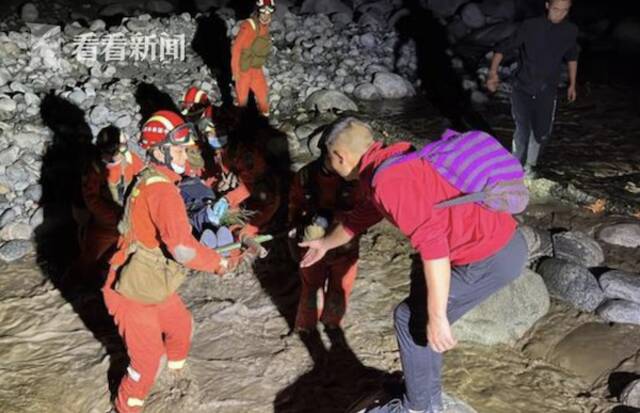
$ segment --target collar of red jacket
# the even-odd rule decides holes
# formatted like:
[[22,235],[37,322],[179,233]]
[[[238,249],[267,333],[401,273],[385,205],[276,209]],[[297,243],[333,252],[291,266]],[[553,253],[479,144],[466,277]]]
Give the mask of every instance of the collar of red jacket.
[[389,157],[407,152],[412,149],[412,143],[402,141],[386,146],[381,142],[375,142],[367,151],[363,156],[360,162],[359,171],[359,179],[370,179],[377,167]]
[[154,163],[152,166],[154,168],[160,173],[164,175],[170,180],[174,183],[176,183],[181,180],[181,176],[169,168],[164,165]]

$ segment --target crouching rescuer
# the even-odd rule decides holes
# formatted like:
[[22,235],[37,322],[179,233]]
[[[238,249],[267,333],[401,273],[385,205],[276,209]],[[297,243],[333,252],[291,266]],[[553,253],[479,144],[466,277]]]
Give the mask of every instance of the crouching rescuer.
[[191,343],[192,329],[192,317],[176,291],[185,278],[189,269],[223,274],[235,267],[238,263],[223,258],[214,251],[199,243],[192,235],[183,200],[176,185],[187,163],[186,147],[192,143],[193,132],[190,124],[185,123],[179,115],[168,111],[158,111],[143,126],[140,144],[148,152],[149,164],[138,175],[124,206],[124,215],[119,225],[121,235],[103,291],[105,303],[116,324],[126,346],[130,362],[125,376],[119,386],[115,407],[117,413],[133,413],[140,412],[166,357],[168,369],[178,371],[184,367]]

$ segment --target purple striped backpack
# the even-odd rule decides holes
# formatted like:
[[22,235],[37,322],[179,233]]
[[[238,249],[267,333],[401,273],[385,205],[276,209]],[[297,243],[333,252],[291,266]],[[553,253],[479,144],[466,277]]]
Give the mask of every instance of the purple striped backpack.
[[524,171],[519,161],[492,136],[482,131],[472,131],[460,133],[447,128],[440,139],[425,146],[420,150],[392,157],[384,161],[375,171],[372,181],[374,186],[376,176],[383,170],[395,165],[417,158],[425,159],[452,185],[464,194],[461,196],[438,203],[436,207],[440,208],[476,202],[492,210],[514,214],[522,212],[526,207],[529,200],[528,190],[524,183]]

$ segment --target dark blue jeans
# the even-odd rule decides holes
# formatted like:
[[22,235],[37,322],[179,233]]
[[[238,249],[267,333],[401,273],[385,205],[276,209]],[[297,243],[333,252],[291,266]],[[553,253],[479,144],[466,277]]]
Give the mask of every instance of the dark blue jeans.
[[[395,327],[404,376],[406,390],[403,399],[404,408],[422,412],[439,411],[442,407],[442,396],[441,373],[443,362],[443,355],[434,351],[427,345],[426,333],[427,313],[426,286],[421,264],[417,262],[412,271],[411,295],[397,307],[394,313]],[[494,255],[479,262],[452,268],[450,290],[447,311],[449,322],[453,323],[474,307],[518,277],[522,272],[526,260],[527,252],[526,242],[520,231],[516,231],[509,243]]]
[[512,115],[515,123],[515,127],[512,152],[520,161],[523,166],[536,166],[543,145],[549,141],[555,116],[557,98],[556,89],[548,89],[537,94],[533,95],[514,87],[511,97],[512,111]]

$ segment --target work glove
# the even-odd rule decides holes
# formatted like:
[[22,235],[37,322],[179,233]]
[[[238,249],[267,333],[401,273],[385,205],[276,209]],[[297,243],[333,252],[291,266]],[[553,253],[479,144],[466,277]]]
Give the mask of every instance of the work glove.
[[217,192],[226,192],[236,188],[238,185],[238,179],[236,175],[232,172],[222,173],[222,178],[217,186]]
[[207,207],[207,218],[210,223],[216,226],[219,226],[222,218],[226,213],[229,208],[229,204],[226,198],[222,197],[212,206]]

